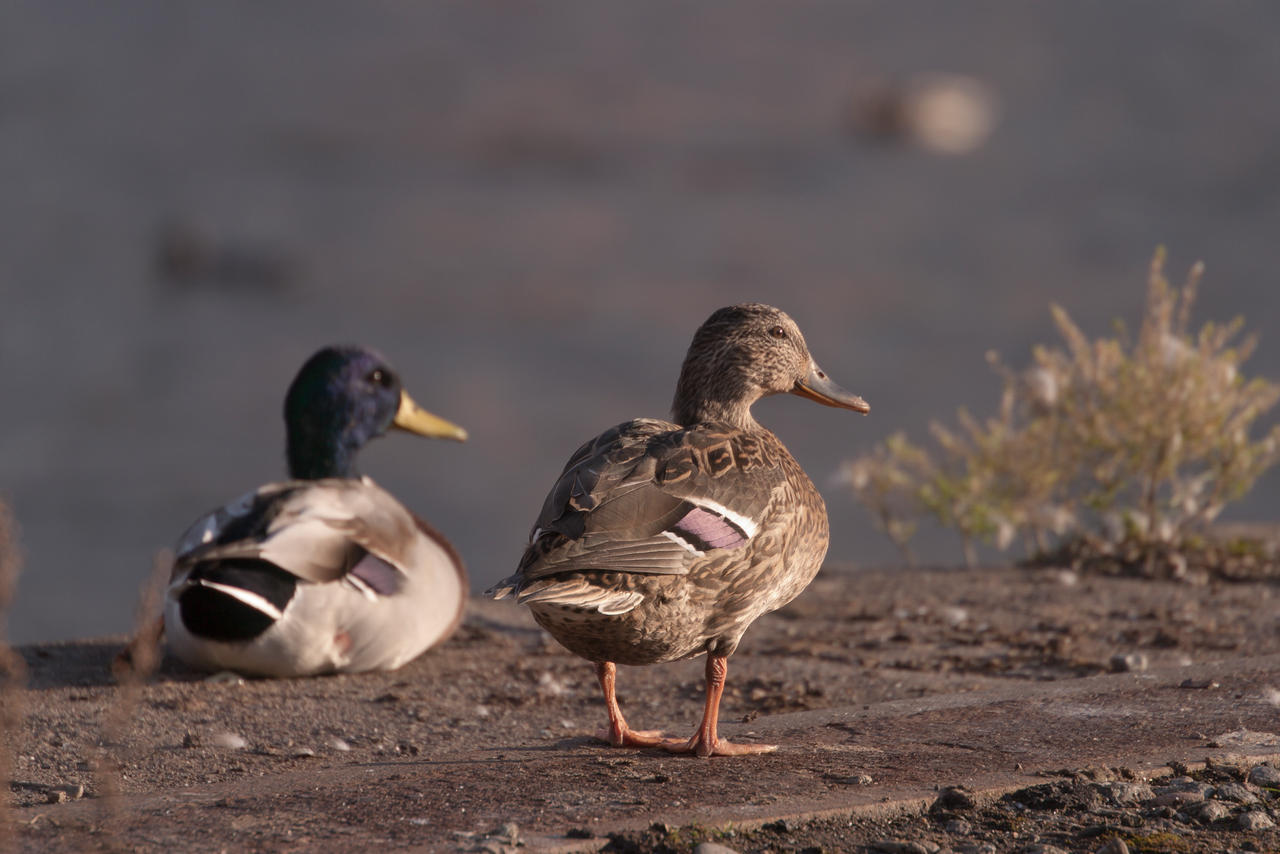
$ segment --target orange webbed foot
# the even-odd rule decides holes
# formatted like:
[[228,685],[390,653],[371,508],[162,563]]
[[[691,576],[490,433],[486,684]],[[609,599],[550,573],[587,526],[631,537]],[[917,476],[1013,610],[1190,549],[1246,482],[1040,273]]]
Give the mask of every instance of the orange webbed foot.
[[688,740],[664,739],[663,748],[669,752],[681,754],[694,754],[700,757],[721,756],[754,755],[772,753],[778,749],[778,745],[734,742],[718,738],[708,744],[699,734]]

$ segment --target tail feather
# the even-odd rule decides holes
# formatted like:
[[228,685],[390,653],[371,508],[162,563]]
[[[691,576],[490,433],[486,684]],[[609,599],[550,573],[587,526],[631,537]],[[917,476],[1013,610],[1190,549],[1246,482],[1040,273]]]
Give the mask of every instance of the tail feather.
[[484,596],[499,600],[513,594],[517,588],[517,582],[512,578],[507,578],[497,583],[484,591]]

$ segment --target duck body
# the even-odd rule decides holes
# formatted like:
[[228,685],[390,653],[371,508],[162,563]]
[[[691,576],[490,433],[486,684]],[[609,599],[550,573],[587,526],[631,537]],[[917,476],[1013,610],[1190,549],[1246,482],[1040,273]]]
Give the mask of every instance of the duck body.
[[[620,424],[581,446],[572,456],[546,498],[516,572],[487,592],[497,599],[509,595],[529,607],[536,621],[569,650],[595,663],[611,722],[605,738],[616,746],[654,746],[701,755],[768,752],[774,746],[733,744],[717,737],[718,707],[730,657],[752,621],[794,599],[816,576],[826,552],[829,532],[825,505],[817,489],[779,439],[751,417],[750,406],[763,395],[790,392],[830,405],[866,412],[867,403],[834,385],[814,362],[795,323],[780,309],[745,303],[716,311],[696,333],[678,381],[672,420],[638,419]],[[691,657],[707,653],[707,698],[701,725],[689,741],[664,739],[654,732],[630,730],[613,694],[617,663],[645,665]]]
[[432,437],[465,439],[463,430],[420,409],[404,391],[397,376],[377,353],[359,348],[325,348],[305,363],[286,396],[287,456],[292,479],[263,486],[199,518],[179,540],[161,620],[173,654],[193,667],[272,677],[288,677],[397,668],[449,636],[459,623],[469,591],[461,558],[445,538],[370,479],[355,472],[355,455],[364,444],[394,427]]
[[775,435],[764,428],[748,432],[718,422],[687,427],[655,419],[639,419],[619,425],[583,446],[570,460],[534,526],[537,534],[521,561],[518,601],[529,606],[536,620],[569,650],[589,660],[643,666],[707,653],[731,655],[754,619],[793,600],[815,577],[827,549],[828,522],[824,504],[814,485]]
[[180,541],[164,616],[171,650],[187,663],[205,670],[228,670],[261,676],[284,677],[397,669],[452,633],[462,616],[467,590],[465,571],[452,545],[371,480],[335,478],[271,483],[198,520]]

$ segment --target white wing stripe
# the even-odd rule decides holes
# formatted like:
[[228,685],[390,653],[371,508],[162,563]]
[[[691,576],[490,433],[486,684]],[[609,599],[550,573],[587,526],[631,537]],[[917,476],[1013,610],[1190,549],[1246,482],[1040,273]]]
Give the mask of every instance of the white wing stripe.
[[687,498],[684,499],[695,505],[709,510],[723,517],[740,528],[747,539],[751,539],[758,532],[758,525],[755,521],[711,500],[704,498]]
[[265,614],[275,620],[280,620],[284,615],[277,607],[264,597],[245,589],[201,579],[197,583],[208,588],[217,590]]
[[691,543],[687,541],[675,533],[669,530],[663,530],[661,534],[690,552],[695,555],[701,557],[706,553],[699,550]]

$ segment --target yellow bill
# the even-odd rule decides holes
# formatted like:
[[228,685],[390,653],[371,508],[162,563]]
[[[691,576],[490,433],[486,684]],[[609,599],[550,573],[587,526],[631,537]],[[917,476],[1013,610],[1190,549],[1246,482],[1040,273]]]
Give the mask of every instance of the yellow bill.
[[466,441],[468,435],[465,429],[427,411],[418,406],[406,392],[402,390],[399,407],[393,422],[394,427],[426,437]]

